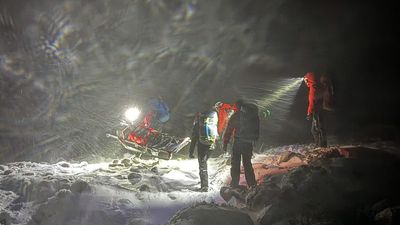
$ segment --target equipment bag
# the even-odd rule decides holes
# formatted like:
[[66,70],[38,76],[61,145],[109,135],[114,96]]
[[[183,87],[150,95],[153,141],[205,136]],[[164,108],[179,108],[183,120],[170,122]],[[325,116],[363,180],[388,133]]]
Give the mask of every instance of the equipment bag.
[[323,104],[322,106],[324,110],[329,111],[335,111],[335,105],[333,93],[332,88],[329,86],[325,87],[323,87],[322,92]]
[[212,111],[205,113],[201,113],[199,116],[199,142],[206,145],[214,145],[218,137],[218,132],[217,128],[218,122],[218,115],[216,111]]
[[258,108],[255,104],[246,103],[241,106],[239,113],[239,118],[240,122],[239,127],[239,133],[238,138],[239,136],[240,140],[247,141],[254,141],[258,140],[259,136],[259,125],[260,121],[259,119]]
[[333,90],[333,85],[330,79],[327,75],[322,75],[320,79],[320,82],[321,86],[320,86],[323,103],[322,104],[322,108],[327,111],[335,111],[335,102]]

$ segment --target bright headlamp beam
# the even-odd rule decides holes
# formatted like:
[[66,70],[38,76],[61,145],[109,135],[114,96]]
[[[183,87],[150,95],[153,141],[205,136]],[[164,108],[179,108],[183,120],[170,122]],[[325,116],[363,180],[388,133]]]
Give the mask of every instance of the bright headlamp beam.
[[259,105],[266,106],[270,106],[281,99],[282,97],[287,95],[288,93],[294,91],[292,90],[297,90],[303,81],[303,78],[293,78],[289,80],[288,79],[287,83],[282,86],[271,95],[267,98],[263,99],[264,100],[259,101]]
[[139,116],[140,114],[140,110],[136,107],[132,107],[134,108],[129,108],[125,113],[125,117],[128,121],[132,122],[136,120]]

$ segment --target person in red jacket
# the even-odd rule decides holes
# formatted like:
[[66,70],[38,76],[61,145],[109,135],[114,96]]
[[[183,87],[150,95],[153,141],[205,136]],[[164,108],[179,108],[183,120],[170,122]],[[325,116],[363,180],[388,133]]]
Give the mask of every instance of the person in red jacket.
[[233,113],[237,111],[235,104],[224,103],[222,102],[217,102],[214,107],[217,111],[218,115],[218,133],[221,138],[226,128],[230,117]]
[[319,80],[314,72],[307,72],[304,77],[304,81],[309,89],[308,97],[307,120],[311,120],[312,118],[311,132],[314,138],[315,145],[318,147],[327,147],[327,142],[325,128],[324,117],[322,112],[323,108],[323,92],[321,84]]
[[[218,134],[221,138],[217,140],[216,145],[216,150],[222,150],[223,145],[222,138],[228,124],[229,119],[236,110],[235,104],[224,103],[219,101],[215,103],[214,107],[218,114],[218,121],[217,128]],[[225,152],[225,157],[229,156],[229,152]]]

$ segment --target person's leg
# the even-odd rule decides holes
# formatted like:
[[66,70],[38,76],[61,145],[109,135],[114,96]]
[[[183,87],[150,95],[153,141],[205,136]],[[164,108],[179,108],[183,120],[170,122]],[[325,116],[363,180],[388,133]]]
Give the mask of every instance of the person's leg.
[[203,189],[208,188],[208,176],[207,165],[207,161],[209,157],[209,146],[199,143],[198,146],[198,155],[199,169],[199,173],[201,185],[202,190]]
[[320,147],[327,147],[327,143],[326,128],[326,113],[323,111],[319,113],[319,118],[320,136]]
[[231,187],[235,187],[239,185],[240,171],[240,163],[241,157],[240,148],[239,144],[235,141],[233,146],[231,160],[231,176],[232,180],[230,185]]
[[246,181],[249,187],[256,185],[256,181],[254,172],[251,161],[252,155],[252,147],[253,149],[252,143],[243,143],[242,146],[242,161],[244,169]]
[[320,132],[319,121],[319,117],[318,113],[313,113],[312,120],[311,132],[313,136],[314,140],[314,143],[316,147],[320,147],[320,137],[321,133]]

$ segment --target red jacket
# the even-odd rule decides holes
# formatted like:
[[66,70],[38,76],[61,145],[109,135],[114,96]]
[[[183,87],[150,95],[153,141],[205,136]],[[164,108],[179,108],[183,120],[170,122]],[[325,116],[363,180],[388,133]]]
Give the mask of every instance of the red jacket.
[[223,144],[226,145],[228,144],[233,133],[233,135],[234,135],[238,133],[240,128],[240,122],[239,113],[236,111],[231,117],[229,120],[225,133],[223,137]]
[[308,72],[304,77],[305,82],[307,86],[309,89],[308,100],[308,104],[307,115],[310,115],[320,108],[322,105],[322,96],[321,96],[319,84],[315,75],[313,72]]
[[226,103],[222,103],[222,104],[218,109],[218,134],[221,135],[224,131],[227,125],[229,119],[229,115],[231,112],[231,110],[234,110],[234,106],[231,105]]

